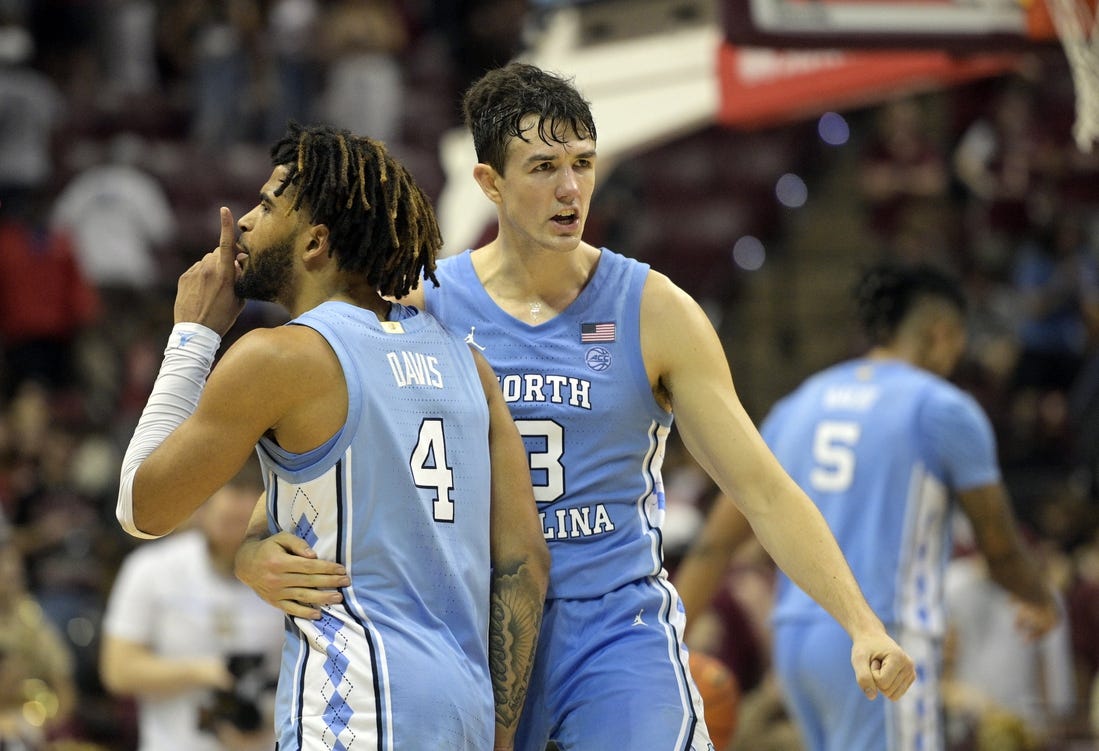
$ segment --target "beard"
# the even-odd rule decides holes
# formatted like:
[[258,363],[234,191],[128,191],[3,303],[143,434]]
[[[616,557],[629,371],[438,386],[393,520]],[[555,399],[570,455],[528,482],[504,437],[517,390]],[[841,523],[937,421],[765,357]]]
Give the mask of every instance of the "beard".
[[292,244],[288,241],[282,241],[271,246],[261,253],[254,255],[249,253],[247,264],[240,278],[235,281],[234,290],[237,296],[242,299],[269,302],[277,302],[289,286],[292,268]]

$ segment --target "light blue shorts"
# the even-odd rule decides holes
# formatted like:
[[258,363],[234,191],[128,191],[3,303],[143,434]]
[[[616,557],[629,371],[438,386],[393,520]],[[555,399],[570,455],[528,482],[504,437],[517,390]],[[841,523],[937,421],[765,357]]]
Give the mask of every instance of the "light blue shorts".
[[547,601],[531,684],[516,741],[516,751],[543,751],[551,740],[563,751],[591,751],[597,749],[645,749],[649,751],[708,751],[713,748],[704,722],[701,697],[689,673],[687,651],[682,642],[684,616],[677,593],[666,579],[652,576],[595,599]]
[[891,634],[916,663],[917,679],[901,699],[894,703],[880,695],[873,701],[868,700],[856,682],[850,658],[852,641],[835,620],[821,620],[779,623],[774,626],[774,666],[789,710],[800,729],[807,751],[943,751],[945,742],[940,689],[941,651],[938,639],[908,632]]

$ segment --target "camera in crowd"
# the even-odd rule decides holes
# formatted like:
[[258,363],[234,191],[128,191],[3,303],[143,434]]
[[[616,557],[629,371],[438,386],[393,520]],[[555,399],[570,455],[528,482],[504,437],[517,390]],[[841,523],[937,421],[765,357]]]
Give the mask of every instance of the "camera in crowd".
[[205,732],[215,733],[219,724],[226,723],[241,732],[249,733],[260,730],[265,720],[262,709],[264,695],[275,687],[276,682],[266,673],[263,654],[235,654],[227,657],[227,667],[235,679],[232,689],[215,691],[208,702],[199,709],[199,729]]

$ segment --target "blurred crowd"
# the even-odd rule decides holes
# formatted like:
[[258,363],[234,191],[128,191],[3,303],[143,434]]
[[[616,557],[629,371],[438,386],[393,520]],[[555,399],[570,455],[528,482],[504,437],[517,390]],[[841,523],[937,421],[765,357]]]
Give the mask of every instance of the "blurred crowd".
[[[266,148],[290,120],[331,122],[385,141],[433,197],[442,189],[437,138],[459,124],[458,95],[480,72],[521,52],[535,3],[513,0],[0,0],[0,588],[0,739],[22,737],[28,748],[131,750],[136,744],[135,706],[100,683],[98,658],[105,605],[123,559],[138,546],[119,531],[113,515],[119,460],[159,366],[177,276],[216,242],[218,205],[246,211],[269,171]],[[1099,155],[1082,152],[1071,140],[1073,93],[1067,68],[1056,50],[1015,74],[944,91],[905,96],[845,114],[852,136],[842,145],[822,143],[810,121],[745,134],[713,127],[660,146],[602,177],[586,239],[641,258],[667,273],[726,322],[751,293],[750,273],[732,262],[730,249],[741,234],[753,234],[771,249],[769,273],[793,273],[797,243],[862,259],[890,256],[939,262],[963,277],[972,303],[971,349],[959,379],[992,415],[1015,506],[1064,601],[1066,627],[1046,645],[985,638],[1011,606],[990,590],[960,528],[952,584],[958,617],[948,648],[959,677],[950,695],[953,751],[1090,748],[1099,720],[1099,312]],[[768,678],[767,620],[771,566],[756,550],[745,550],[697,638],[697,648],[720,656],[738,679],[741,748],[797,749]],[[674,561],[716,491],[685,455],[673,451],[668,462],[669,554]],[[774,183],[783,173],[798,173],[813,195],[842,196],[845,221],[789,211],[775,202]],[[786,338],[777,326],[759,320],[758,327],[784,348],[786,378],[811,370],[797,350],[815,337],[832,339],[837,356],[859,349],[853,334],[806,330]],[[249,303],[234,333],[282,321],[279,310]],[[757,418],[779,394],[761,389],[741,396]],[[741,385],[756,364],[730,353]]]

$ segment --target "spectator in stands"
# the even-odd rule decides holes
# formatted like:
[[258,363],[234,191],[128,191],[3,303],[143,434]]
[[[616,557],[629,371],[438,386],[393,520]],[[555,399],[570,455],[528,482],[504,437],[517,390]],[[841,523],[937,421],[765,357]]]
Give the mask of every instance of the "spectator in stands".
[[114,693],[137,697],[140,751],[180,748],[189,751],[240,751],[271,748],[274,739],[273,698],[283,636],[283,616],[233,577],[233,559],[263,484],[257,461],[250,462],[196,512],[192,525],[160,541],[143,544],[126,559],[113,586],[105,618],[100,667],[104,685]]
[[910,223],[944,218],[949,171],[945,154],[933,137],[929,121],[918,100],[907,96],[889,101],[875,112],[875,131],[861,151],[858,176],[860,191],[869,213],[870,227],[881,247],[888,249],[894,246],[897,237]]
[[399,56],[408,44],[408,33],[396,3],[391,0],[337,0],[324,15],[321,39],[325,40],[326,81],[320,104],[320,113],[325,121],[353,132],[369,134],[374,139],[389,143],[399,138],[404,96]]
[[227,149],[252,136],[251,127],[258,101],[257,88],[256,53],[262,18],[257,0],[198,0],[177,4],[188,9],[186,21],[190,30],[191,80],[193,87],[193,113],[191,135],[197,144],[216,153]]
[[[502,66],[522,52],[524,44],[523,32],[531,16],[551,8],[532,7],[530,0],[438,0],[431,4],[434,21],[448,42],[454,73],[453,84],[457,93],[464,90],[488,69]],[[572,4],[571,0],[555,3],[559,6]],[[554,3],[537,3],[544,7]]]
[[[43,207],[49,195],[37,190],[14,197],[9,194],[0,213],[0,321],[0,342],[3,346],[4,375],[3,394],[9,398],[25,380],[36,380],[55,390],[72,387],[75,377],[72,365],[73,346],[82,331],[97,321],[100,312],[98,294],[83,273],[68,234],[46,228]],[[0,119],[6,108],[0,105]]]
[[160,88],[161,82],[157,61],[157,25],[159,21],[158,3],[151,0],[104,0],[103,6],[105,10],[99,36],[99,54],[102,60],[103,89],[99,93],[100,102],[112,109],[128,103],[143,103]]
[[972,250],[988,262],[997,259],[1002,263],[1009,259],[1016,238],[1029,229],[1034,213],[1031,199],[1043,194],[1060,158],[1059,150],[1044,131],[1035,112],[1032,84],[1021,78],[1008,78],[999,83],[990,112],[972,122],[961,135],[952,155],[954,172],[965,192],[965,233]]
[[265,38],[272,68],[270,72],[272,85],[266,111],[265,139],[276,141],[284,133],[287,121],[307,122],[311,120],[315,105],[315,92],[320,85],[323,69],[317,48],[317,44],[321,7],[317,0],[274,0],[267,11]]
[[23,382],[6,411],[9,434],[9,509],[14,541],[26,564],[28,591],[42,608],[45,616],[64,637],[74,657],[74,676],[80,689],[95,687],[95,654],[90,648],[102,610],[102,591],[117,557],[117,535],[104,523],[102,507],[96,498],[79,490],[73,476],[73,458],[79,445],[77,431],[81,428],[64,411],[65,401],[33,381]]
[[131,310],[136,296],[157,292],[168,279],[163,278],[164,257],[174,238],[177,226],[174,213],[163,186],[144,167],[147,145],[138,134],[123,132],[112,137],[102,157],[77,173],[61,190],[51,211],[50,226],[72,236],[83,273],[106,298],[111,311]]
[[0,748],[24,751],[44,751],[51,736],[64,732],[64,725],[74,707],[76,693],[73,678],[73,661],[66,644],[34,599],[26,590],[22,559],[10,536],[0,539]]
[[1090,721],[1095,732],[1099,738],[1099,716],[1095,715],[1099,703],[1099,531],[1093,528],[1090,540],[1075,551],[1073,576],[1068,590],[1067,601],[1078,691],[1082,701],[1082,707],[1085,713],[1090,713]]
[[1028,639],[1017,627],[1015,603],[1008,593],[991,580],[985,560],[973,550],[952,560],[947,569],[944,588],[948,627],[947,673],[952,680],[985,697],[991,705],[1018,718],[1032,738],[1047,738],[1053,729],[1062,727],[1075,709],[1076,691],[1068,624],[1062,621],[1039,640]]
[[36,42],[25,27],[16,22],[0,8],[0,135],[0,202],[6,203],[18,195],[35,192],[48,186],[48,181],[55,175],[53,140],[64,121],[68,107],[61,91],[51,79],[31,65]]
[[1023,243],[1016,255],[1013,267],[1013,282],[1020,314],[1017,334],[1020,350],[1011,385],[1013,395],[1016,433],[1030,437],[1034,452],[1041,458],[1062,459],[1069,455],[1067,398],[1083,365],[1089,338],[1089,322],[1099,320],[1099,281],[1096,277],[1094,260],[1078,214],[1072,211],[1063,211]]

